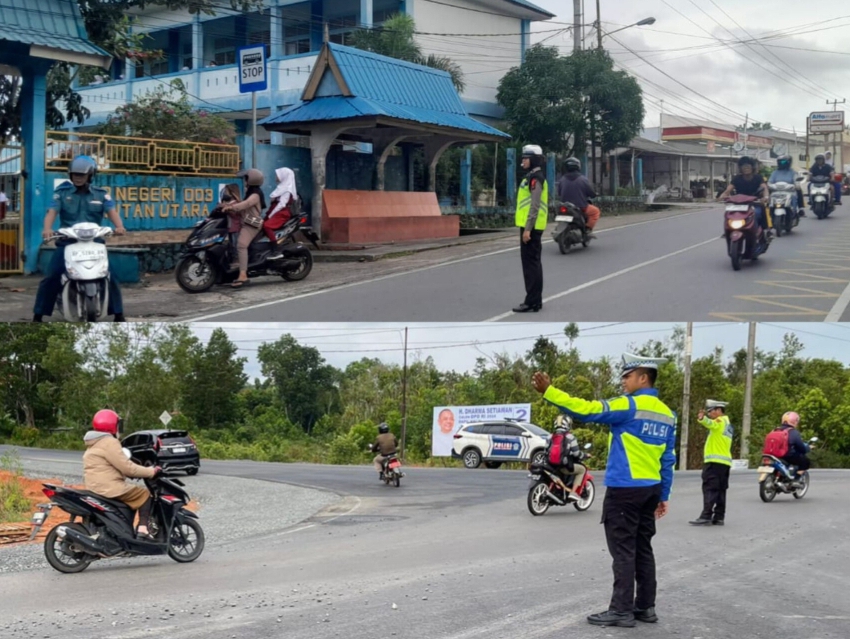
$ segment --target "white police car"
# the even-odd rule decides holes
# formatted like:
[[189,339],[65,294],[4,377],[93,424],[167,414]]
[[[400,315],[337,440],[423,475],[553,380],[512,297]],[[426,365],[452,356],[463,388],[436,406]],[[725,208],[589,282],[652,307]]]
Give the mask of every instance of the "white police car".
[[466,468],[478,468],[483,461],[487,468],[498,468],[505,462],[536,462],[543,463],[550,433],[531,423],[508,420],[490,420],[485,422],[476,422],[463,425],[454,436],[452,457],[462,459]]

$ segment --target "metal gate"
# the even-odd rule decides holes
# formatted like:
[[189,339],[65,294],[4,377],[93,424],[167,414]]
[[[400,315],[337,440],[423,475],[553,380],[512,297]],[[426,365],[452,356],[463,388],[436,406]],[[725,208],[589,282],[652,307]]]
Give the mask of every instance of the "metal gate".
[[24,230],[23,216],[24,206],[23,197],[24,179],[21,173],[23,165],[23,148],[19,146],[0,146],[0,201],[0,274],[17,274],[23,272]]

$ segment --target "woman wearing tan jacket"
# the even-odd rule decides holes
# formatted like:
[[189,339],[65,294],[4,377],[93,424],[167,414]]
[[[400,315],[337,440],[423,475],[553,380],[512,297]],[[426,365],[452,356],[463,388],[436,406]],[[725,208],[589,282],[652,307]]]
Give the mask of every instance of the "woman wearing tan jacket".
[[110,410],[102,410],[95,414],[92,423],[93,430],[87,432],[84,439],[87,449],[83,456],[85,488],[106,498],[122,501],[134,510],[139,510],[139,525],[137,531],[137,536],[149,536],[148,528],[151,506],[151,496],[148,490],[141,486],[127,484],[124,478],[152,478],[161,473],[161,467],[149,468],[134,464],[125,456],[119,438],[121,420],[118,414]]
[[246,187],[244,200],[240,202],[233,202],[222,206],[222,210],[228,213],[238,212],[242,214],[242,223],[237,242],[237,249],[239,265],[239,276],[232,284],[232,288],[241,288],[245,283],[249,282],[247,274],[248,264],[248,247],[262,228],[263,222],[263,211],[266,207],[265,197],[261,189],[264,179],[263,173],[256,169],[250,169],[242,173]]

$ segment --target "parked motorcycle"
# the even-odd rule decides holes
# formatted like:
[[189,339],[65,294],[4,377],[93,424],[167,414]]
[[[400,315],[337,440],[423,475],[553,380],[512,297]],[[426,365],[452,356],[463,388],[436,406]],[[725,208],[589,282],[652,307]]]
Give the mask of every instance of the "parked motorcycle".
[[793,204],[796,188],[794,184],[786,182],[777,182],[769,186],[770,194],[769,209],[771,217],[773,221],[773,226],[776,231],[777,237],[781,236],[783,232],[790,233],[792,229],[799,224],[799,213],[797,207]]
[[[393,484],[397,487],[400,487],[400,479],[405,476],[401,469],[401,463],[396,454],[395,453],[384,456],[380,478],[386,485]],[[372,444],[369,444],[368,449],[374,452]]]
[[834,187],[828,176],[814,176],[810,178],[810,199],[811,207],[818,219],[824,219],[835,210],[834,195]]
[[47,535],[44,544],[45,557],[52,567],[61,573],[79,573],[99,558],[160,555],[166,554],[180,564],[195,561],[203,551],[206,540],[197,515],[185,508],[191,499],[178,479],[157,478],[145,481],[153,499],[149,529],[152,538],[138,537],[133,526],[135,512],[122,502],[105,498],[92,492],[44,483],[43,493],[52,501],[39,506],[32,519],[33,529],[31,539],[35,537],[53,507],[58,507],[72,516],[70,522],[58,524]]
[[757,222],[755,205],[758,201],[757,197],[742,195],[735,195],[726,199],[724,223],[724,235],[727,245],[727,251],[735,271],[740,270],[742,259],[754,260],[767,251],[770,241],[764,230]]
[[587,247],[591,239],[591,230],[587,227],[585,215],[572,203],[560,203],[556,205],[556,215],[555,220],[557,224],[556,228],[552,235],[562,254],[567,254],[573,245],[581,244],[583,247]]
[[[186,242],[183,254],[178,261],[175,271],[176,282],[186,293],[198,293],[206,291],[216,284],[226,284],[235,280],[239,271],[234,265],[237,258],[235,241],[228,232],[228,219],[226,215],[208,217],[196,225]],[[313,266],[313,258],[309,249],[301,243],[294,240],[295,234],[300,231],[317,247],[318,236],[307,225],[307,217],[295,216],[275,233],[276,240],[273,244],[263,232],[259,233],[249,246],[248,276],[278,275],[288,281],[300,281],[308,276]],[[284,258],[270,260],[278,246]]]
[[[543,464],[531,464],[529,476],[531,480],[527,498],[527,505],[531,515],[540,516],[546,513],[551,506],[565,506],[571,503],[580,512],[588,510],[594,501],[595,495],[595,486],[591,472],[587,470],[580,485],[575,489],[579,497],[578,501],[571,501],[567,498],[569,491],[567,486],[572,483],[574,475],[562,477],[560,472],[545,461]],[[582,461],[591,457],[586,451],[582,456]],[[586,443],[583,449],[588,450],[592,447],[592,443]]]
[[59,229],[46,241],[53,241],[58,239],[73,240],[64,250],[65,270],[62,276],[62,290],[55,307],[62,315],[66,321],[86,321],[93,322],[106,315],[109,301],[109,266],[107,249],[105,243],[95,241],[113,234],[112,228],[85,221],[69,227]]
[[[793,494],[796,499],[801,499],[808,491],[810,483],[809,472],[805,471],[801,476],[797,476],[797,468],[786,464],[781,458],[767,454],[763,454],[761,464],[757,471],[759,475],[759,495],[763,502],[771,502],[778,493]],[[810,449],[812,444],[818,441],[818,437],[814,437],[809,441]]]

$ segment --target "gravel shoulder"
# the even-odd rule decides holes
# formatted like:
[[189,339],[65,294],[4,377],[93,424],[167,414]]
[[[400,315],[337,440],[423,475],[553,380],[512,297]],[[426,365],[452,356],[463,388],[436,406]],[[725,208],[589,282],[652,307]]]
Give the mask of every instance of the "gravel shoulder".
[[[206,553],[232,553],[233,542],[242,542],[278,532],[298,524],[326,508],[340,501],[340,497],[330,492],[305,488],[282,483],[204,474],[203,470],[194,477],[177,476],[185,484],[190,495],[200,506],[198,512],[206,537]],[[0,547],[0,574],[47,568],[41,542]],[[81,484],[84,479],[74,463],[23,462],[24,475],[33,478],[58,478],[65,484]],[[151,561],[159,558],[138,558],[107,560],[113,562],[129,562]]]

